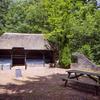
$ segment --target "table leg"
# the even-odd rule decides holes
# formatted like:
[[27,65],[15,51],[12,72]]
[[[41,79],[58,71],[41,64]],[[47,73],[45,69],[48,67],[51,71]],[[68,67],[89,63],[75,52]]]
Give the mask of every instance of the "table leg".
[[64,85],[66,88],[68,81],[68,80],[66,80]]
[[77,73],[75,73],[75,76],[78,81]]
[[69,71],[68,74],[68,78],[70,78],[71,73]]
[[71,74],[72,73],[68,72],[68,79],[65,80],[65,85],[64,85],[66,88],[68,81],[68,80],[70,77]]
[[98,95],[98,88],[99,87],[95,86],[96,91],[95,89],[95,95]]
[[[98,76],[97,83],[99,86],[100,84],[100,76]],[[98,86],[95,86],[96,90],[95,95],[98,95]]]
[[100,75],[98,78],[99,83],[98,81],[99,85],[100,83]]

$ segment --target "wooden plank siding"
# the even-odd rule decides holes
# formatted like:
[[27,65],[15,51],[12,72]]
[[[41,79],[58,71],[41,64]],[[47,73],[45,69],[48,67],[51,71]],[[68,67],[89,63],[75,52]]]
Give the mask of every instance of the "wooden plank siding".
[[[25,50],[26,54],[26,59],[43,59],[45,58],[45,61],[47,63],[53,63],[54,62],[53,59],[53,51],[51,50]],[[7,50],[3,49],[0,49],[0,58],[5,58],[5,59],[7,58],[11,58],[11,54],[12,50],[10,49],[5,49]],[[44,58],[43,58],[43,57],[44,57]]]

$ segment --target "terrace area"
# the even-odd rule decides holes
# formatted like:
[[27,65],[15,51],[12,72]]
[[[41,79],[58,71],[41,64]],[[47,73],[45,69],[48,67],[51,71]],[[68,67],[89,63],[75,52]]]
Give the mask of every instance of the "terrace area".
[[[64,83],[62,80],[62,78],[66,76],[66,72],[65,74],[66,69],[58,68],[49,68],[49,67],[47,64],[46,67],[44,67],[40,64],[39,63],[38,67],[28,67],[26,71],[23,66],[18,66],[14,67],[10,70],[8,69],[0,70],[0,100],[100,100],[100,89],[97,96],[94,94],[95,88],[91,86],[82,84],[77,84],[79,83],[72,82],[66,87],[64,87]],[[16,70],[19,69],[21,70],[21,76],[17,77],[16,76]],[[83,81],[93,82],[91,81],[93,80],[88,80],[84,78]]]

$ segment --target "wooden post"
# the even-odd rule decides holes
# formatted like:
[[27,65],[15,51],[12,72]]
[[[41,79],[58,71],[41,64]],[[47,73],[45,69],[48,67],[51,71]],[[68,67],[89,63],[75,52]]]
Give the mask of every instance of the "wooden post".
[[1,64],[1,70],[3,70],[3,64]]
[[43,65],[45,68],[45,57],[43,52],[43,59],[44,63],[43,61]]
[[26,51],[25,54],[25,71],[27,69],[26,58]]
[[10,71],[13,66],[13,62],[12,51],[11,52],[11,60],[10,69]]
[[56,65],[55,58],[55,50],[54,52],[53,50],[51,55],[53,55],[52,59],[53,67],[57,66]]

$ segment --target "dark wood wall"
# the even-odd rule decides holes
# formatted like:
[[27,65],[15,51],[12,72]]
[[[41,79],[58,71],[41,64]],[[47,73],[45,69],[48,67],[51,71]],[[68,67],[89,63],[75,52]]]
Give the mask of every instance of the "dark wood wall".
[[[51,50],[25,50],[26,58],[29,59],[41,59],[45,60],[46,63],[53,63],[54,62],[53,59],[53,51]],[[4,50],[6,49],[1,49],[0,52],[0,58],[11,58],[12,51],[13,50],[9,49]]]
[[6,49],[8,50],[1,49],[0,52],[0,58],[11,58],[11,50]]

